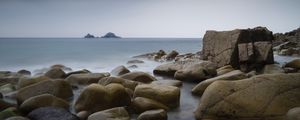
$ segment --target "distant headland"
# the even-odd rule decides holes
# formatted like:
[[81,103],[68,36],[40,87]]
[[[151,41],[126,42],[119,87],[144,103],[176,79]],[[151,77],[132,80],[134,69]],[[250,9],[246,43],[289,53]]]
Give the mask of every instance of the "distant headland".
[[[115,35],[115,33],[109,32],[103,36],[101,36],[101,38],[122,38],[119,36]],[[99,37],[95,37],[94,35],[88,33],[88,34],[83,37],[86,38],[99,38]]]

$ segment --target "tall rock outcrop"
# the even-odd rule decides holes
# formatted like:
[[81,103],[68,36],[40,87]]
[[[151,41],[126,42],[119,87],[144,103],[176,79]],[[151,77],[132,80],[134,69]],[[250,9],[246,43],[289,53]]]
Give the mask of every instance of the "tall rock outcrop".
[[270,64],[274,63],[274,60],[272,46],[273,35],[271,31],[264,27],[258,27],[251,29],[238,29],[230,31],[207,31],[203,39],[203,59],[211,61],[217,64],[218,67],[222,67],[222,66],[230,64],[235,68],[239,68],[243,71],[249,71],[255,69],[259,69],[265,64]]

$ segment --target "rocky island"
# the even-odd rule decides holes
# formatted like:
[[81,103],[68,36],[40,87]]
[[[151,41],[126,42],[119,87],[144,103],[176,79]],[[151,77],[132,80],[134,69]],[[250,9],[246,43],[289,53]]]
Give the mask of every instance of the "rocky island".
[[[162,63],[153,70],[153,74],[142,71],[130,71],[127,66],[122,65],[111,70],[110,72],[94,73],[86,69],[75,71],[68,67],[59,64],[51,66],[41,73],[37,75],[31,75],[31,71],[23,70],[16,72],[4,71],[0,72],[0,120],[26,120],[30,119],[35,120],[96,120],[100,119],[107,120],[128,120],[132,119],[143,120],[167,120],[170,111],[180,107],[180,103],[187,102],[181,99],[183,89],[189,89],[188,93],[182,97],[190,97],[199,96],[198,105],[195,110],[187,110],[182,116],[188,114],[187,120],[191,119],[230,120],[234,119],[243,120],[259,120],[263,119],[282,120],[298,120],[300,113],[300,59],[289,61],[284,65],[276,64],[273,51],[273,42],[276,37],[271,31],[264,27],[257,27],[250,29],[239,29],[228,31],[207,31],[203,39],[203,47],[201,52],[184,54],[181,54],[174,50],[168,53],[163,50],[156,52],[135,56],[132,60],[126,63],[130,65],[146,64],[148,63],[141,61],[147,59]],[[192,87],[186,88],[186,85],[191,82],[196,84]],[[115,34],[108,34],[106,37],[110,38],[115,37]],[[293,37],[297,44],[299,43],[299,37]],[[288,34],[283,37],[288,37],[292,35]],[[290,42],[288,39],[282,42]]]
[[111,32],[108,32],[108,33],[101,37],[102,38],[120,38],[122,37],[118,36]]
[[85,37],[84,35],[84,38],[95,38],[95,36],[88,33]]

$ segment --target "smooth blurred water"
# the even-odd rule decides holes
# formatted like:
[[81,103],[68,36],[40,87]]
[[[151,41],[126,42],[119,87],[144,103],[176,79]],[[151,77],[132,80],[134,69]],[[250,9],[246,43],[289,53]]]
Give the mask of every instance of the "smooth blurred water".
[[33,71],[33,70],[48,67],[54,64],[63,64],[74,69],[80,69],[84,68],[89,69],[93,71],[104,71],[111,70],[111,68],[124,64],[133,56],[145,53],[157,51],[161,49],[168,51],[175,50],[175,49],[181,53],[185,53],[194,52],[200,51],[201,46],[202,46],[200,38],[134,38],[112,39],[95,39],[73,38],[0,38],[0,70],[5,70],[16,71],[22,69],[27,69]]

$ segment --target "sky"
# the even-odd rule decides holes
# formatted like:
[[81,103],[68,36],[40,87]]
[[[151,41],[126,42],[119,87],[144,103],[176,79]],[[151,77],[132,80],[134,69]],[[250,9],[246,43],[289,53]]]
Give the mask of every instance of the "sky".
[[221,31],[239,28],[252,28],[258,26],[264,26],[275,33],[280,32],[287,32],[300,27],[300,0],[0,0],[0,37],[82,37],[88,33],[90,33],[96,36],[101,36],[108,32],[113,32],[122,37],[174,37],[197,38],[203,37],[206,30],[217,30]]

